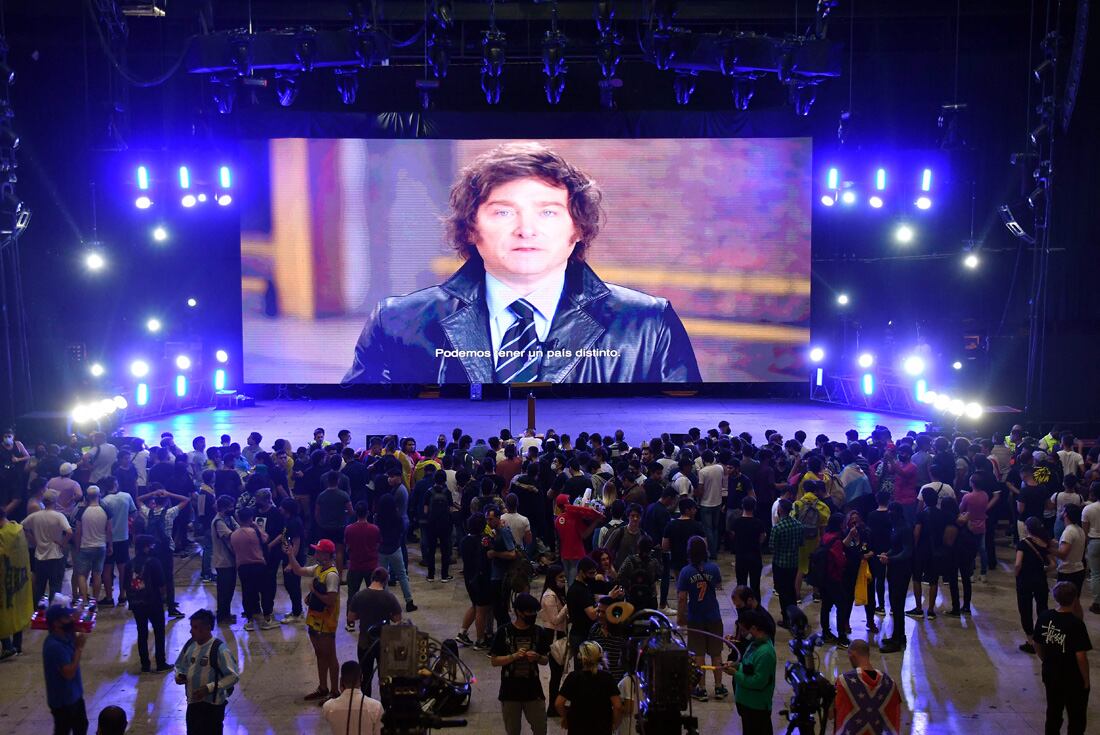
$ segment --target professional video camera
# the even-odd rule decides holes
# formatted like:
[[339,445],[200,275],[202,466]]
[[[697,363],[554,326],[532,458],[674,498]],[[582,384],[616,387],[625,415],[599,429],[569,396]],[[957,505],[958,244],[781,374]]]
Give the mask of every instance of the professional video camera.
[[785,663],[785,679],[791,685],[793,692],[788,709],[781,710],[780,714],[785,716],[789,723],[786,732],[789,735],[797,730],[802,735],[813,735],[815,721],[820,721],[820,735],[825,735],[828,723],[828,712],[832,705],[835,694],[834,686],[817,670],[815,649],[824,641],[816,634],[807,637],[808,620],[800,608],[794,604],[787,608],[791,637],[789,647],[798,660]]
[[[637,730],[642,735],[678,735],[682,732],[692,735],[698,734],[698,719],[691,714],[691,690],[705,673],[694,664],[685,640],[686,629],[677,628],[661,611],[649,609],[636,611],[627,603],[616,603],[608,608],[607,615],[613,631],[624,636],[629,640],[627,668],[636,670],[640,692]],[[740,655],[731,646],[729,660],[736,661]],[[724,639],[722,644],[730,646]]]
[[473,677],[470,670],[460,659],[453,641],[438,642],[408,622],[394,625],[383,625],[372,631],[373,645],[379,647],[378,664],[381,702],[384,708],[382,735],[422,735],[432,728],[463,727],[468,723],[462,719],[448,720],[443,717],[463,712],[469,707]]

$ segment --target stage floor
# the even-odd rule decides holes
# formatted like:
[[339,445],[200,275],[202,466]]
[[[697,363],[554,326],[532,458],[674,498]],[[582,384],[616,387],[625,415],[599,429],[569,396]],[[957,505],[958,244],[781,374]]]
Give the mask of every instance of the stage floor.
[[[457,399],[357,399],[340,399],[264,401],[254,407],[236,410],[204,409],[125,425],[126,432],[154,444],[164,430],[172,432],[181,446],[189,447],[192,436],[203,435],[212,446],[223,433],[242,443],[251,431],[260,431],[266,448],[277,438],[287,438],[295,447],[310,441],[315,427],[324,427],[331,442],[341,428],[351,430],[356,448],[361,446],[366,434],[392,434],[415,437],[421,446],[458,426],[476,439],[498,434],[503,427],[518,435],[526,426],[527,399],[476,401]],[[924,421],[806,401],[755,399],[680,398],[662,397],[537,399],[536,429],[541,432],[551,428],[574,437],[580,432],[624,430],[628,442],[634,445],[666,432],[685,433],[690,427],[712,428],[725,418],[737,433],[747,431],[762,444],[765,429],[775,429],[789,439],[798,428],[806,431],[811,441],[819,432],[840,440],[847,429],[855,428],[866,437],[876,424],[886,425],[897,435],[924,428]]]

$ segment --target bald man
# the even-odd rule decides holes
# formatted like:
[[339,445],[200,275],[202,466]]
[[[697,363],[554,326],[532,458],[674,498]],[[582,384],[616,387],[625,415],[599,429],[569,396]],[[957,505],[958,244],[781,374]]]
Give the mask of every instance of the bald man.
[[901,726],[901,705],[900,692],[891,678],[884,672],[874,669],[871,663],[869,643],[862,639],[853,639],[849,645],[848,656],[853,670],[838,676],[835,686],[834,717],[836,735],[899,735]]

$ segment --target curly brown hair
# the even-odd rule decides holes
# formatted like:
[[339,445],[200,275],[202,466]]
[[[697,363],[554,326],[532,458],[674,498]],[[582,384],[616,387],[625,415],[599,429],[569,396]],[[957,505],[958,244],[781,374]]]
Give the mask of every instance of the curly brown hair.
[[537,142],[503,144],[479,156],[468,166],[463,168],[450,193],[450,212],[444,219],[447,240],[464,260],[478,253],[473,241],[478,209],[497,186],[519,179],[536,178],[550,185],[565,188],[568,193],[568,209],[579,237],[570,259],[583,262],[588,248],[598,235],[603,215],[601,206],[602,194],[593,179],[551,149]]

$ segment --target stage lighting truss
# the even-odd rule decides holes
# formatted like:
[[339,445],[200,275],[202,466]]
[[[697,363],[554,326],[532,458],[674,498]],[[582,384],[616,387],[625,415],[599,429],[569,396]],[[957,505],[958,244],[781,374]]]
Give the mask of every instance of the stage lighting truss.
[[223,207],[229,206],[233,201],[233,179],[231,166],[223,163],[215,165],[192,166],[187,164],[159,167],[148,164],[141,164],[136,167],[133,179],[134,206],[139,210],[148,211],[153,209],[158,202],[178,203],[183,209],[192,209],[209,201]]
[[818,199],[823,206],[832,208],[842,203],[851,209],[853,205],[865,203],[871,210],[920,214],[926,213],[934,207],[934,191],[936,179],[932,166],[921,166],[899,171],[899,167],[891,168],[884,164],[862,165],[855,167],[832,165],[826,169],[821,179],[822,185]]
[[481,87],[488,104],[493,105],[499,104],[502,90],[502,76],[506,55],[506,35],[495,27],[495,21],[490,29],[483,34],[482,47]]
[[547,31],[542,42],[542,69],[545,77],[544,88],[548,104],[557,105],[561,99],[565,84],[565,76],[567,69],[565,54],[567,40],[564,34],[557,29],[557,7],[555,3],[552,28]]

